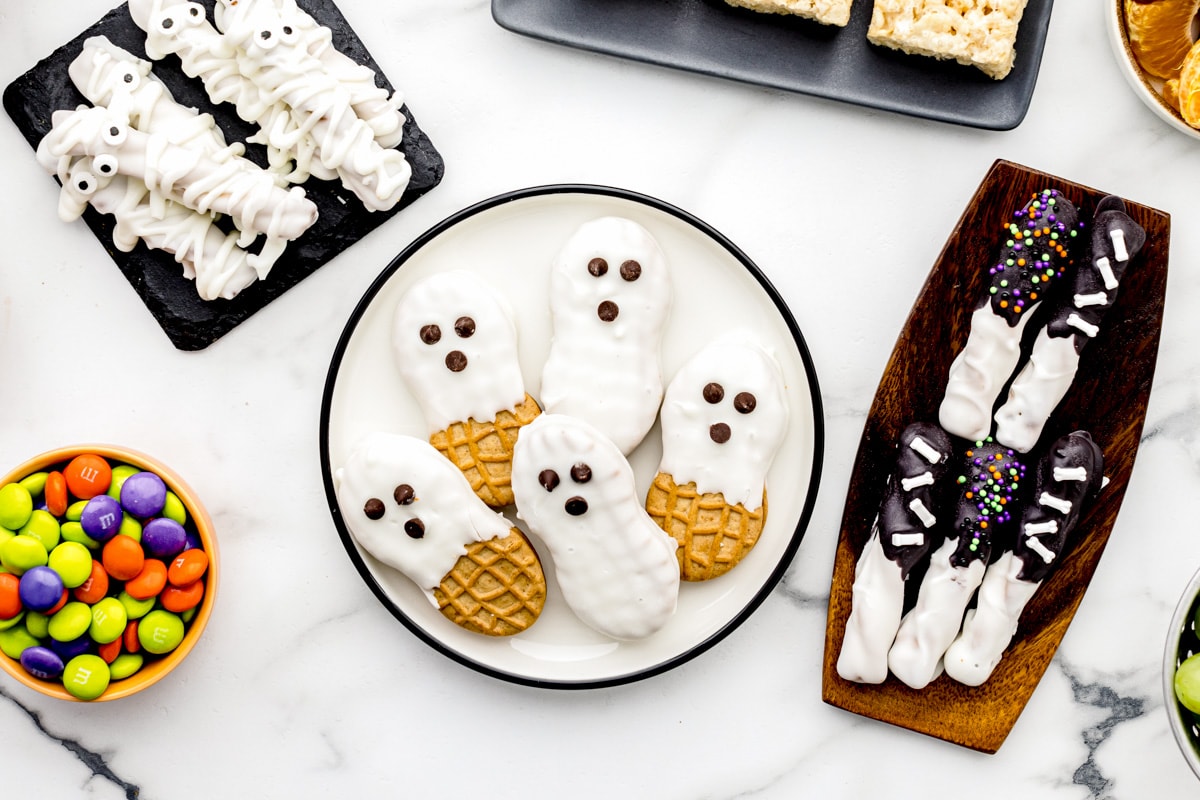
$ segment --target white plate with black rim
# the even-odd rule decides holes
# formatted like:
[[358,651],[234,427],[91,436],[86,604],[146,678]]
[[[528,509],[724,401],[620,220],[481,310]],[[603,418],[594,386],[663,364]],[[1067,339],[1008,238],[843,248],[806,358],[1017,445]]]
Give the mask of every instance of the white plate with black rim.
[[[817,374],[800,329],[781,297],[757,266],[735,245],[706,223],[670,204],[626,190],[590,185],[553,185],[520,190],[488,199],[454,214],[416,239],[383,270],[352,313],[334,352],[323,395],[320,428],[321,469],[333,521],[354,566],[383,605],[418,638],[455,661],[489,675],[515,683],[557,688],[588,688],[627,683],[664,672],[706,651],[742,623],[758,608],[792,562],[809,522],[820,478],[824,432]],[[790,410],[789,426],[766,479],[770,511],[759,543],[736,568],[715,580],[681,585],[677,612],[663,629],[640,641],[616,641],[591,630],[573,615],[558,590],[548,549],[530,535],[546,569],[548,592],[544,611],[531,629],[511,637],[492,637],[470,632],[444,618],[416,585],[360,548],[348,532],[338,507],[332,476],[361,436],[379,430],[425,438],[429,434],[419,407],[395,369],[390,337],[393,309],[412,283],[443,270],[467,270],[501,294],[513,309],[518,332],[519,359],[529,393],[536,399],[551,336],[548,290],[550,264],[558,250],[578,225],[597,217],[616,215],[632,219],[647,228],[662,245],[671,271],[673,300],[661,350],[666,381],[689,356],[726,329],[747,330],[776,355],[783,371]],[[658,423],[629,458],[643,498],[656,471],[662,449]],[[513,524],[521,525],[512,507],[503,511]]]

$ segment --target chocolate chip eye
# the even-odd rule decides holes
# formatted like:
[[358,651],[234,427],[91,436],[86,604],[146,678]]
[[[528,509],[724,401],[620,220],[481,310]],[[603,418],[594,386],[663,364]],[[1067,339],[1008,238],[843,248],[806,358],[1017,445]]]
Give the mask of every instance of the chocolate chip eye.
[[570,476],[575,483],[587,483],[592,478],[592,472],[589,466],[583,462],[573,465],[570,471]]
[[414,539],[418,539],[423,538],[425,531],[425,527],[422,521],[418,518],[414,518],[405,522],[404,529],[407,535]]
[[605,259],[597,257],[599,258],[593,258],[587,265],[588,272],[595,277],[600,277],[606,274],[608,270],[608,265]]
[[409,505],[415,500],[415,491],[411,485],[405,484],[400,484],[395,489],[393,495],[395,502],[400,505]]
[[724,398],[724,389],[719,383],[711,382],[704,386],[702,393],[705,401],[711,404],[719,403]]
[[731,435],[731,430],[728,424],[724,423],[715,423],[710,427],[709,436],[715,443],[722,444],[728,441]]
[[429,324],[421,328],[419,334],[421,341],[428,345],[436,344],[441,339],[441,331],[439,326],[435,324]]
[[448,353],[445,358],[445,364],[448,370],[452,372],[461,372],[466,368],[468,360],[465,354],[458,350],[453,350]]
[[271,31],[267,30],[260,31],[260,38],[264,41],[269,40],[272,35]]
[[734,397],[734,407],[737,412],[744,414],[751,413],[756,407],[756,399],[755,395],[749,392],[741,392]]
[[166,17],[160,22],[160,26],[162,30],[166,31],[171,29],[174,24],[174,20],[169,17]]
[[282,32],[286,35],[291,35],[293,31],[293,29],[289,26],[285,26],[282,28]]
[[377,498],[371,498],[366,501],[363,510],[365,515],[372,520],[378,520],[384,515],[385,507],[382,501]]
[[578,496],[574,496],[565,501],[564,508],[569,515],[576,516],[583,515],[588,509],[587,501],[583,498]]
[[538,480],[541,486],[551,493],[559,484],[560,480],[558,475],[553,469],[545,469],[539,473]]
[[464,316],[457,319],[455,323],[455,332],[461,338],[469,338],[475,333],[476,327],[475,321],[470,316]]
[[600,303],[597,310],[597,313],[601,321],[610,322],[616,319],[619,313],[619,308],[615,302],[607,300]]
[[620,268],[620,274],[623,279],[628,282],[636,281],[640,277],[642,270],[640,263],[635,260],[628,260],[623,262]]

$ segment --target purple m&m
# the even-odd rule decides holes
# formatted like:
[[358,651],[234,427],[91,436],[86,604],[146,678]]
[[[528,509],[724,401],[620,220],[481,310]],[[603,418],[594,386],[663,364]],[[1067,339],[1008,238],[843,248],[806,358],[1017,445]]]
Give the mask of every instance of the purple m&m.
[[88,500],[82,511],[79,522],[85,533],[93,539],[99,542],[104,542],[113,537],[120,529],[123,513],[121,506],[116,500],[106,494],[100,494]]
[[46,566],[35,566],[24,573],[20,579],[18,590],[21,601],[25,608],[40,612],[48,610],[58,603],[62,596],[64,589],[63,581],[55,570]]
[[171,519],[164,517],[158,517],[149,522],[143,527],[141,543],[147,557],[165,560],[172,558],[183,551],[187,543],[187,533],[183,526]]
[[25,649],[22,653],[19,660],[23,668],[32,676],[42,680],[56,680],[63,674],[65,664],[62,658],[52,650],[47,647],[37,645]]
[[166,502],[167,488],[162,478],[153,472],[143,471],[129,476],[122,485],[120,492],[120,504],[127,511],[137,517],[144,518],[152,517],[161,513]]
[[47,646],[65,662],[78,655],[87,653],[91,650],[93,641],[87,632],[72,641],[61,642],[51,637],[46,640]]

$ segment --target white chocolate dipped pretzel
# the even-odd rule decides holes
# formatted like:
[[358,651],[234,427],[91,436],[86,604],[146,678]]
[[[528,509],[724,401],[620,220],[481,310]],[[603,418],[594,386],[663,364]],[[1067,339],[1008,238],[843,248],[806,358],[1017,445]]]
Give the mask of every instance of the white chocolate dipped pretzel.
[[338,170],[343,182],[369,210],[388,210],[401,199],[411,176],[411,168],[401,151],[380,146],[371,127],[356,114],[351,93],[304,45],[300,29],[284,22],[272,0],[233,3],[225,2],[222,18],[225,39],[239,49],[238,62],[243,72],[257,85],[265,101],[286,103],[301,133],[313,136],[316,144],[315,155],[327,169]]
[[1145,243],[1146,233],[1125,211],[1124,201],[1110,194],[1100,201],[1091,228],[1090,263],[1080,266],[1073,277],[1072,291],[1062,293],[1059,303],[1033,344],[1029,361],[1012,383],[1005,403],[996,413],[996,439],[1026,453],[1041,439],[1045,424],[1074,382],[1082,351],[1099,332],[1106,315],[1118,297],[1119,287],[1131,260]]
[[89,102],[96,106],[104,106],[133,127],[144,132],[161,134],[174,144],[200,149],[217,160],[244,155],[244,146],[239,142],[228,144],[211,114],[201,114],[195,109],[177,102],[166,85],[153,75],[151,64],[116,46],[103,35],[86,39],[80,53],[68,67],[68,73],[75,85]]
[[[403,101],[399,92],[389,93],[376,84],[376,73],[368,67],[355,61],[334,46],[332,31],[319,23],[293,0],[272,0],[284,25],[290,26],[306,51],[319,60],[328,72],[342,84],[349,93],[355,113],[370,126],[380,147],[393,148],[402,140],[405,117],[400,111]],[[218,2],[214,10],[216,27],[226,31],[225,14],[228,4]]]
[[237,233],[226,233],[218,228],[212,215],[196,212],[172,201],[152,197],[150,190],[138,179],[122,175],[107,176],[97,167],[95,158],[85,157],[63,159],[58,176],[63,185],[59,203],[60,216],[67,221],[77,218],[89,202],[98,212],[114,216],[113,243],[122,252],[131,252],[140,239],[147,247],[171,253],[183,269],[184,277],[195,281],[197,292],[202,299],[232,298],[259,277],[253,263],[254,255],[237,245]]
[[1057,190],[1047,189],[1035,194],[1003,227],[998,256],[988,269],[988,288],[973,312],[967,341],[950,366],[944,398],[939,409],[939,422],[946,431],[972,441],[985,439],[992,431],[993,411],[1003,387],[1012,375],[1020,359],[1022,336],[1034,309],[1044,301],[1051,287],[1061,281],[1071,263],[1069,245],[1077,233],[1078,214],[1073,204]]
[[202,6],[183,0],[130,0],[129,9],[135,23],[147,32],[146,49],[151,59],[160,60],[172,53],[179,58],[183,72],[190,77],[200,79],[213,103],[231,103],[240,119],[259,125],[259,131],[248,140],[266,146],[270,170],[289,183],[303,183],[310,175],[325,180],[339,179],[338,171],[328,169],[315,157],[316,143],[301,130],[284,103],[265,100],[254,82],[242,72],[238,50],[207,20]]
[[240,241],[244,246],[260,234],[267,236],[267,246],[279,246],[298,237],[317,219],[317,208],[297,186],[289,190],[281,189],[269,174],[246,159],[232,157],[219,162],[199,151],[172,144],[164,135],[144,133],[130,127],[105,108],[81,106],[75,110],[54,112],[52,130],[38,144],[38,159],[48,171],[55,169],[61,157],[86,155],[114,160],[117,173],[141,179],[152,191],[202,213],[215,212],[230,216],[243,235]]

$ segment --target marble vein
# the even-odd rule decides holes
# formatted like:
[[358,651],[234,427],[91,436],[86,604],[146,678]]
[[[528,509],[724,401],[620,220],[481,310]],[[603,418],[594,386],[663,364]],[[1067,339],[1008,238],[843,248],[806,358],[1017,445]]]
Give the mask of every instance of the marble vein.
[[1096,760],[1097,751],[1111,736],[1118,725],[1141,717],[1145,712],[1145,700],[1139,697],[1123,696],[1111,687],[1099,682],[1085,682],[1074,670],[1064,666],[1063,671],[1069,682],[1074,700],[1078,704],[1100,709],[1107,712],[1107,716],[1094,725],[1086,728],[1080,733],[1088,752],[1088,758],[1073,771],[1073,784],[1087,788],[1091,800],[1112,800],[1116,795],[1112,793],[1114,782],[1104,774]]
[[17,698],[4,689],[0,687],[0,697],[9,702],[24,713],[43,736],[59,745],[72,754],[90,770],[93,776],[109,781],[121,789],[128,800],[136,800],[142,795],[140,787],[121,778],[108,764],[104,756],[85,747],[79,741],[54,734],[46,727],[39,713],[21,703]]

